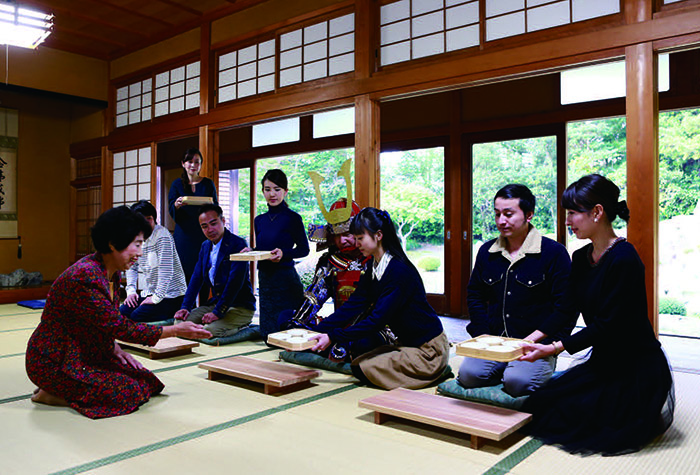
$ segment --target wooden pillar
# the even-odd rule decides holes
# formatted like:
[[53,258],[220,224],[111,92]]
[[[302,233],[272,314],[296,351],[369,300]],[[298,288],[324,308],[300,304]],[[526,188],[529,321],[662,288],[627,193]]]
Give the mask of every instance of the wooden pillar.
[[101,148],[101,207],[102,213],[108,209],[112,208],[113,202],[113,155],[106,145]]
[[211,23],[207,22],[200,26],[200,115],[204,115],[208,113],[210,109],[210,101],[212,100],[213,82],[212,66],[210,46],[211,46]]
[[[659,203],[658,158],[658,91],[657,82],[658,72],[657,57],[650,42],[628,46],[625,51],[626,59],[626,104],[628,199],[631,217],[628,229],[628,239],[636,248],[645,266],[646,272],[646,287],[650,321],[658,335],[658,207]],[[630,23],[651,20],[651,0],[627,0],[625,4],[625,19]]]
[[463,279],[465,274],[462,270],[463,248],[468,253],[471,246],[463,238],[462,208],[467,199],[462,194],[462,150],[461,127],[462,103],[460,90],[451,93],[450,128],[450,137],[444,164],[445,170],[445,255],[446,313],[453,315],[459,315],[464,313],[463,306],[466,302],[466,295],[462,294]]
[[202,166],[201,175],[209,178],[213,180],[218,189],[219,155],[219,138],[218,131],[210,129],[208,125],[199,128],[199,148],[204,158]]
[[380,176],[379,162],[380,148],[380,135],[379,106],[378,102],[371,99],[366,95],[356,97],[355,102],[355,199],[361,207],[371,206],[376,207],[380,206],[379,194]]

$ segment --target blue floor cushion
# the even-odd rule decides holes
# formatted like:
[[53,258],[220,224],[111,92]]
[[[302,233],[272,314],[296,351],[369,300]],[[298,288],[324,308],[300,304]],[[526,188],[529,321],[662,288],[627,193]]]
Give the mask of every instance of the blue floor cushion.
[[279,356],[283,360],[291,363],[332,371],[348,375],[352,374],[349,363],[345,363],[335,362],[328,359],[317,354],[308,352],[282,351]]
[[249,325],[232,335],[223,337],[197,340],[198,341],[208,345],[219,346],[245,341],[261,339],[261,334],[259,325]]
[[437,386],[437,394],[445,396],[508,408],[516,410],[520,409],[528,397],[527,395],[515,398],[511,396],[503,390],[503,384],[493,386],[477,388],[466,388],[460,385],[456,379],[452,379],[442,383]]
[[43,309],[45,305],[46,301],[45,299],[40,299],[38,300],[26,300],[17,302],[17,305],[32,309]]

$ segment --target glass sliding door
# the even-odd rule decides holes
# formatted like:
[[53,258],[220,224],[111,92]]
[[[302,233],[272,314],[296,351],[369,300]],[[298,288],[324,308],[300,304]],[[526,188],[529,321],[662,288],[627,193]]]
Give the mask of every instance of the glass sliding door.
[[[626,117],[614,117],[610,118],[573,122],[567,123],[567,185],[588,174],[595,173],[602,175],[613,181],[621,190],[620,200],[626,199],[627,193],[626,132]],[[588,240],[579,240],[570,232],[567,241],[567,247],[571,253],[588,243]],[[627,237],[627,225],[622,219],[616,219],[612,226],[618,236]]]
[[700,229],[700,146],[700,109],[687,109],[659,113],[659,285],[659,331],[663,334],[700,337],[700,245],[697,240]]
[[380,201],[382,209],[387,210],[395,224],[404,249],[412,263],[418,268],[428,294],[445,294],[445,244],[444,240],[445,212],[444,147],[436,147],[395,152],[385,152],[380,155]]
[[493,206],[495,193],[506,184],[515,183],[526,185],[536,197],[536,208],[532,223],[544,235],[556,241],[557,209],[557,136],[540,137],[472,144],[472,267],[480,246],[487,241],[498,237],[499,233],[496,226]]

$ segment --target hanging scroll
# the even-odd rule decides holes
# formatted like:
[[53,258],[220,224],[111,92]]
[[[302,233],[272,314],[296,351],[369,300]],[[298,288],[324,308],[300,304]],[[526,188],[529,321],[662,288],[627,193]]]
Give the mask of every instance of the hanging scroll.
[[0,108],[0,238],[14,238],[18,237],[17,224],[17,161],[18,139],[18,110]]

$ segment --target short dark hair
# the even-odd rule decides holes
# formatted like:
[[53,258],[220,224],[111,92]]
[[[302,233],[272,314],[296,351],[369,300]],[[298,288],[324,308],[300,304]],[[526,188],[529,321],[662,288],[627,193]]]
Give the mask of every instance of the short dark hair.
[[143,234],[144,240],[148,238],[151,234],[152,230],[150,225],[142,215],[133,211],[126,206],[119,206],[106,211],[99,216],[95,224],[91,229],[91,236],[95,249],[102,254],[111,254],[110,243],[117,251],[121,251],[130,245],[139,234]]
[[223,215],[223,210],[219,205],[212,203],[205,203],[199,207],[198,214],[198,216],[200,216],[204,213],[211,211],[215,211],[220,219]]
[[140,200],[132,205],[130,209],[135,212],[145,217],[152,217],[155,223],[157,217],[157,213],[155,207],[147,200]]
[[286,174],[280,169],[271,169],[266,172],[261,181],[262,186],[264,187],[264,181],[268,180],[280,187],[286,190],[288,189],[288,182]]
[[510,199],[517,198],[519,199],[519,206],[525,214],[534,213],[536,202],[536,198],[527,186],[520,184],[508,184],[501,188],[495,195],[494,200],[498,198]]
[[598,174],[589,174],[570,184],[563,193],[561,201],[563,208],[580,212],[586,212],[591,211],[598,203],[602,206],[607,217],[611,224],[618,216],[626,222],[630,220],[630,212],[625,200],[619,201],[620,189],[615,183],[603,176]]

